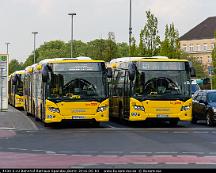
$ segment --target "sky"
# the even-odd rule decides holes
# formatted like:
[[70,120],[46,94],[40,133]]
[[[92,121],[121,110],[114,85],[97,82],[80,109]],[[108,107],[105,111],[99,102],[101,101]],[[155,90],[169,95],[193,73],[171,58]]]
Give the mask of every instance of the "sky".
[[[6,53],[6,46],[5,42],[10,42],[9,49],[10,59],[15,59],[24,62],[28,56],[33,52],[33,36],[32,32],[36,31],[39,33],[36,37],[36,47],[38,47],[45,42],[53,40],[61,40],[67,42],[70,40],[71,28],[71,17],[66,14],[73,12],[77,14],[74,18],[74,39],[86,42],[99,38],[107,38],[108,32],[115,32],[115,37],[117,42],[128,42],[129,14],[129,0],[0,0],[0,53]],[[158,18],[158,22],[159,35],[163,38],[164,29],[166,24],[170,24],[173,22],[179,32],[180,36],[184,34],[210,16],[216,16],[216,0],[132,0],[132,32],[138,43],[140,30],[143,28],[146,22],[146,11],[149,10]]]

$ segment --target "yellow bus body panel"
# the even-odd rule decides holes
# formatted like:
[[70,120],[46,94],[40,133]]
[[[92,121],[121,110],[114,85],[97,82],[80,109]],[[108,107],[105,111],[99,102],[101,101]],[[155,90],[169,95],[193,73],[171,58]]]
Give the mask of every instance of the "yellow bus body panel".
[[[48,100],[46,100],[46,104],[45,123],[61,122],[63,120],[78,120],[76,119],[83,120],[93,120],[93,119],[98,122],[108,122],[109,120],[109,99],[107,99],[102,102],[91,101],[87,102],[64,102],[54,103]],[[58,108],[60,111],[59,113],[55,112],[55,113],[50,111],[49,108],[50,107]],[[105,106],[107,108],[102,112],[97,112],[98,107],[103,107],[101,106]]]
[[[142,102],[139,101],[133,98],[130,98],[130,112],[129,121],[140,121],[145,120],[148,118],[162,119],[163,118],[179,118],[179,120],[184,121],[191,121],[192,119],[192,99],[190,99],[184,102],[179,100],[166,101],[152,100],[146,100]],[[145,110],[144,111],[140,110],[135,110],[134,108],[135,104],[137,106],[143,106]],[[188,106],[190,107],[189,110],[181,110],[182,106]],[[131,116],[135,114],[138,116]]]
[[15,97],[15,103],[14,107],[19,108],[24,108],[24,96],[20,96],[16,94]]

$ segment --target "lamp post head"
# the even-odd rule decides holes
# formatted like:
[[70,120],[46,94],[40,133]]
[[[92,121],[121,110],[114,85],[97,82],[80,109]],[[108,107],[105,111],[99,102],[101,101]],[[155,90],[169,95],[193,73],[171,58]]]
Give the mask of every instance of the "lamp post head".
[[38,34],[38,32],[32,32],[32,34]]
[[76,15],[76,13],[68,13],[68,15],[72,15],[70,16]]

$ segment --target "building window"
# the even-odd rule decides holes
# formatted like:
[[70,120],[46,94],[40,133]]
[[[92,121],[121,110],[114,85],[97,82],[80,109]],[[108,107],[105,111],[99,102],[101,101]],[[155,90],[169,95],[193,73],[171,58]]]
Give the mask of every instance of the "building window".
[[210,49],[213,50],[214,48],[214,42],[213,44],[212,42],[211,47]]
[[189,52],[193,52],[193,45],[191,44],[190,43]]
[[208,57],[208,62],[209,64],[212,63],[212,59],[209,55]]
[[201,51],[201,49],[200,45],[197,45],[197,51]]
[[198,47],[197,46],[198,45],[194,46],[194,51],[198,51]]
[[201,64],[202,62],[202,57],[198,57],[198,60]]
[[203,49],[203,51],[207,51],[207,44],[204,44]]
[[187,46],[183,46],[183,49],[186,53],[187,49]]

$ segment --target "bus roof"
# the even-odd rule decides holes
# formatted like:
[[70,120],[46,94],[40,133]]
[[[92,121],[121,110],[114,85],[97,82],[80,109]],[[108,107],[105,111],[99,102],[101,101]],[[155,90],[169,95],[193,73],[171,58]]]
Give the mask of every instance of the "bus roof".
[[49,59],[45,59],[39,62],[39,64],[52,63],[64,63],[79,62],[106,62],[102,60],[92,60],[91,58],[87,57],[78,57],[76,58],[59,58]]
[[25,74],[25,70],[18,70],[20,71],[16,71],[11,75],[18,74]]

